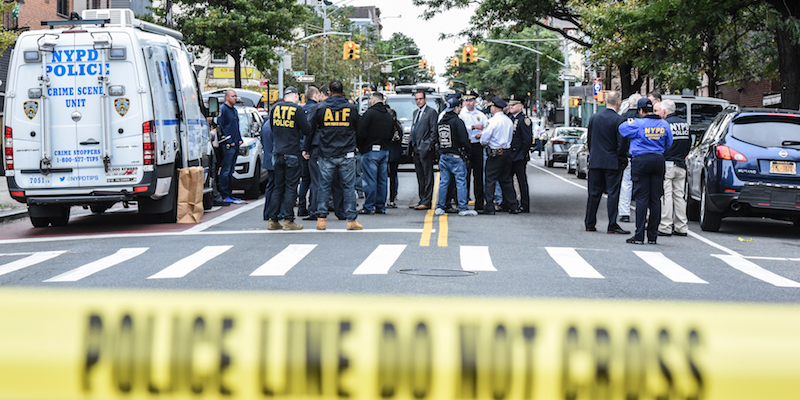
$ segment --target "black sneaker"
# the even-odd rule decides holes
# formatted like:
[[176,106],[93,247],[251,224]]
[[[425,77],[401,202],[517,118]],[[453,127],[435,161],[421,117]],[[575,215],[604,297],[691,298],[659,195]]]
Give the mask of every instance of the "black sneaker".
[[317,219],[316,215],[315,215],[312,214],[307,216],[301,219],[305,220],[310,221],[312,220],[316,220]]
[[626,243],[633,244],[643,244],[645,243],[641,240],[638,240],[634,237],[630,237],[632,238],[626,239]]
[[365,215],[370,215],[374,213],[373,211],[362,208],[358,212],[358,214]]
[[298,216],[303,217],[309,216],[309,213],[307,209],[303,208],[298,210]]
[[676,236],[680,236],[683,237],[688,236],[688,233],[686,232],[680,232],[674,231],[672,234]]
[[672,236],[672,233],[667,233],[659,231],[658,232],[657,236],[667,237]]
[[655,239],[648,239],[648,244],[657,244],[657,240]]
[[226,207],[231,205],[233,203],[227,203],[223,201],[214,201],[213,204],[213,206],[219,206]]
[[622,222],[629,223],[630,221],[630,216],[621,216],[619,220]]

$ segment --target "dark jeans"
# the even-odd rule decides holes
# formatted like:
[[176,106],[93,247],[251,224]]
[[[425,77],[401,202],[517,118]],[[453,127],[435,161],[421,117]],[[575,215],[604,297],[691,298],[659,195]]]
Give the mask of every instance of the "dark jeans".
[[508,209],[513,210],[518,208],[518,204],[516,198],[516,193],[513,186],[512,173],[512,164],[510,150],[505,150],[503,155],[488,158],[486,162],[485,179],[485,200],[487,205],[491,205],[493,200],[496,185],[499,183],[501,188],[504,202]]
[[468,207],[466,183],[467,178],[465,161],[458,155],[446,153],[440,156],[439,163],[440,179],[437,208],[446,209],[446,203],[448,202],[447,195],[451,182],[454,182],[456,187],[458,207],[459,211],[467,211]]
[[482,210],[485,202],[484,193],[484,165],[483,161],[484,157],[484,151],[482,145],[479,143],[471,143],[470,163],[470,167],[472,174],[474,189],[473,187],[473,192],[475,200],[475,210]]
[[[665,171],[665,160],[662,154],[644,154],[632,158],[631,171],[631,179],[633,183],[633,194],[636,206],[636,231],[634,237],[638,240],[643,240],[646,232],[648,240],[656,240],[661,216],[661,203],[660,199],[663,193],[663,183]],[[646,216],[649,209],[649,217]]]
[[220,193],[223,198],[228,198],[232,197],[232,176],[234,171],[239,149],[238,145],[221,145],[223,154],[223,158],[221,166],[221,170],[219,178],[219,189]]
[[298,210],[307,210],[307,203],[308,205],[307,197],[310,187],[311,182],[309,161],[302,157],[300,159],[301,170],[301,174],[300,185],[298,193]]
[[[265,189],[265,201],[263,215],[264,220],[269,220],[269,207],[272,194],[274,190],[275,184],[275,175],[274,170],[268,170],[268,177]],[[279,214],[279,218],[283,215]],[[281,209],[281,214],[283,211]]]
[[608,194],[607,204],[608,222],[608,231],[620,228],[617,221],[620,186],[623,170],[615,169],[595,169],[588,169],[588,194],[585,224],[585,228],[595,228],[596,222],[596,216],[602,196],[604,192]]
[[362,155],[361,160],[363,170],[365,201],[362,208],[371,211],[376,211],[385,212],[386,208],[387,185],[388,171],[388,150],[373,150]]
[[310,179],[309,198],[309,206],[308,210],[310,215],[316,215],[318,198],[317,199],[319,184],[319,170],[318,161],[319,159],[318,150],[312,148],[308,163]]
[[398,192],[398,176],[399,162],[389,162],[389,182],[390,180],[389,189],[389,202],[395,202]]
[[284,212],[283,220],[294,221],[294,207],[297,196],[297,188],[299,179],[301,174],[300,157],[295,155],[282,155],[276,154],[272,156],[275,170],[275,186],[270,201],[270,205],[268,218],[278,223],[280,214],[282,208]]
[[357,219],[356,202],[356,196],[354,187],[356,178],[356,164],[355,157],[339,157],[325,158],[321,157],[319,160],[320,176],[320,186],[318,192],[318,201],[317,216],[320,218],[327,218],[328,212],[328,203],[330,196],[334,176],[338,177],[343,187],[344,215],[349,221],[353,221]]

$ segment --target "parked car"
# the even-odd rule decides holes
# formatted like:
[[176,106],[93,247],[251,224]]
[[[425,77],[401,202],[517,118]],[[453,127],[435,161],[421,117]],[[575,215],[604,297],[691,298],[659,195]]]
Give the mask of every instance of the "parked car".
[[586,140],[587,133],[583,133],[578,139],[568,150],[567,159],[565,164],[568,174],[573,174],[576,172],[577,156],[578,152],[583,146]]
[[240,146],[233,175],[232,188],[245,190],[244,199],[257,199],[260,193],[263,193],[267,183],[268,173],[262,166],[263,147],[260,136],[263,120],[257,109],[253,107],[244,107],[236,106],[239,119],[240,131],[243,142]]
[[733,216],[757,216],[793,221],[795,226],[800,226],[800,176],[796,167],[800,159],[800,112],[791,110],[741,109],[732,106],[717,115],[699,142],[692,148],[687,156],[687,214],[690,220],[699,220],[703,231],[718,231],[722,218]]
[[575,127],[557,127],[550,135],[544,146],[544,165],[551,168],[555,162],[566,162],[569,148],[578,141],[579,138],[587,132],[587,128]]
[[414,99],[414,94],[420,91],[426,92],[427,104],[439,113],[446,108],[445,98],[443,94],[437,93],[435,88],[426,86],[396,86],[396,92],[386,93],[386,104],[397,112],[397,117],[403,126],[403,136],[401,142],[404,156],[401,158],[400,163],[411,163],[412,159],[406,155],[408,146],[410,142],[411,129],[413,121],[413,112],[418,108]]
[[588,164],[589,152],[588,145],[585,141],[581,146],[577,153],[576,160],[576,174],[577,178],[582,179],[586,179],[588,175]]

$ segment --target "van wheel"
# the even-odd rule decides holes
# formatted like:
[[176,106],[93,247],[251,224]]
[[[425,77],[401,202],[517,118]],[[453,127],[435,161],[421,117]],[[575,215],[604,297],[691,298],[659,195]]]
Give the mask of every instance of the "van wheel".
[[31,222],[33,226],[38,228],[47,227],[50,223],[50,218],[46,217],[31,217],[33,216],[29,217]]
[[70,207],[66,206],[61,208],[58,216],[50,218],[50,222],[53,227],[57,227],[66,226],[68,223],[70,215]]
[[160,214],[160,218],[162,222],[167,223],[177,223],[177,213],[178,207],[177,203],[178,199],[178,182],[179,178],[177,169],[174,170],[172,180],[167,200],[170,205],[170,209],[164,213]]
[[204,210],[208,210],[212,208],[213,206],[213,190],[203,194],[203,204]]
[[104,212],[108,209],[113,206],[114,203],[97,203],[95,204],[91,204],[89,207],[92,212],[100,214]]
[[721,213],[712,212],[708,208],[708,196],[707,189],[704,185],[701,188],[700,215],[700,226],[703,231],[708,231],[715,232],[719,230],[721,223]]
[[258,199],[260,193],[261,177],[261,166],[260,160],[256,160],[254,173],[253,180],[249,188],[245,190],[243,198],[247,199]]
[[581,169],[577,169],[576,174],[577,178],[582,179],[586,179],[586,173],[582,172],[582,170]]

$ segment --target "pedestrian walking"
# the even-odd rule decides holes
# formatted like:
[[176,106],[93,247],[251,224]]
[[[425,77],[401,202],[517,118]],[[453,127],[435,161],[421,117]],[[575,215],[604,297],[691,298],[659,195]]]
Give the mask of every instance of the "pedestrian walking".
[[533,144],[533,136],[532,121],[525,115],[524,110],[523,99],[518,96],[512,95],[509,100],[510,110],[512,114],[512,119],[514,130],[511,149],[512,155],[512,174],[516,177],[520,191],[520,212],[525,213],[530,213],[530,203],[529,188],[526,169],[530,156],[530,150]]
[[[630,222],[630,212],[632,189],[630,154],[628,150],[629,146],[629,140],[626,138],[625,146],[627,155],[627,162],[623,174],[622,181],[620,187],[620,195],[618,211],[620,222]],[[639,117],[636,107],[638,100],[642,98],[641,94],[635,93],[628,98],[629,109],[622,115],[624,120],[626,120]]]
[[507,104],[503,99],[494,96],[489,107],[492,115],[482,133],[480,141],[483,146],[487,147],[488,156],[485,167],[485,178],[484,193],[486,202],[482,214],[495,215],[495,210],[492,206],[492,202],[496,185],[500,184],[504,201],[508,211],[513,214],[520,213],[512,180],[512,162],[510,150],[513,132],[513,124],[503,111]]
[[621,100],[619,92],[611,91],[606,97],[607,108],[603,111],[593,115],[589,120],[587,128],[587,146],[589,150],[588,173],[588,194],[585,221],[585,231],[596,231],[596,216],[603,192],[608,193],[607,204],[608,221],[607,234],[630,234],[630,232],[621,228],[617,222],[617,214],[620,184],[623,170],[627,163],[627,150],[626,143],[619,134],[618,127],[624,120],[617,113]]
[[665,121],[669,124],[673,139],[672,145],[664,152],[665,164],[665,172],[663,186],[664,192],[661,203],[661,219],[658,231],[658,236],[668,236],[672,235],[687,236],[688,232],[688,220],[686,214],[686,201],[684,197],[686,178],[686,166],[685,159],[691,146],[689,126],[685,120],[677,116],[675,102],[666,98],[660,103]]
[[439,162],[440,180],[437,206],[434,215],[444,215],[446,208],[448,189],[451,181],[455,181],[459,215],[464,216],[473,216],[478,214],[474,211],[469,210],[468,206],[466,182],[467,178],[466,163],[464,157],[469,152],[470,146],[469,138],[465,124],[459,117],[462,102],[456,97],[452,97],[447,100],[447,108],[437,128],[439,148]]
[[643,98],[638,101],[637,106],[640,119],[630,119],[618,127],[621,135],[630,139],[630,152],[632,156],[631,177],[634,185],[633,193],[636,204],[636,230],[635,235],[625,241],[632,244],[643,244],[646,235],[649,244],[657,244],[657,235],[661,214],[661,199],[665,169],[664,151],[672,145],[673,139],[669,124],[653,112],[653,105],[651,99]]
[[437,135],[437,111],[427,105],[426,93],[422,91],[414,94],[417,109],[413,112],[411,138],[410,146],[417,176],[419,200],[417,204],[413,204],[409,207],[419,210],[425,210],[432,208],[432,199],[434,180],[433,166],[436,155],[435,147]]
[[236,159],[239,153],[239,146],[243,143],[239,128],[239,121],[238,114],[234,107],[237,99],[237,95],[234,89],[230,89],[226,91],[224,103],[220,107],[220,114],[217,118],[218,130],[222,131],[219,141],[219,145],[222,150],[222,160],[218,186],[225,203],[235,203],[242,202],[242,200],[234,197],[232,193],[232,176],[235,169]]
[[[311,130],[305,111],[297,104],[299,100],[299,93],[297,89],[291,86],[284,91],[284,100],[275,104],[269,112],[270,124],[273,136],[273,157],[275,185],[270,201],[268,230],[301,230],[303,226],[295,223],[294,207],[296,202],[298,185],[302,169],[300,162],[302,157],[301,138],[308,135]],[[284,220],[283,226],[279,223],[280,219]],[[278,214],[283,214],[281,218]]]
[[378,92],[373,92],[370,97],[369,102],[370,106],[360,118],[357,131],[357,146],[362,155],[361,158],[363,166],[365,201],[359,214],[370,214],[375,213],[386,214],[386,207],[388,172],[388,163],[389,155],[388,146],[392,138],[394,126],[394,121],[385,104],[384,96]]
[[485,201],[484,190],[484,149],[480,142],[481,133],[488,119],[485,114],[476,108],[477,98],[477,93],[473,90],[468,90],[463,97],[463,106],[459,114],[468,131],[470,142],[470,148],[468,166],[468,178],[471,174],[473,193],[475,199],[474,208],[478,211],[483,210]]
[[325,230],[327,226],[328,205],[333,177],[338,175],[344,188],[344,214],[348,221],[347,230],[359,230],[363,228],[357,220],[355,184],[356,174],[355,168],[356,132],[359,118],[358,109],[355,105],[348,102],[344,95],[344,88],[341,81],[335,80],[330,83],[329,88],[331,96],[318,107],[311,121],[312,130],[320,129],[320,187],[318,192],[317,225],[317,230]]

